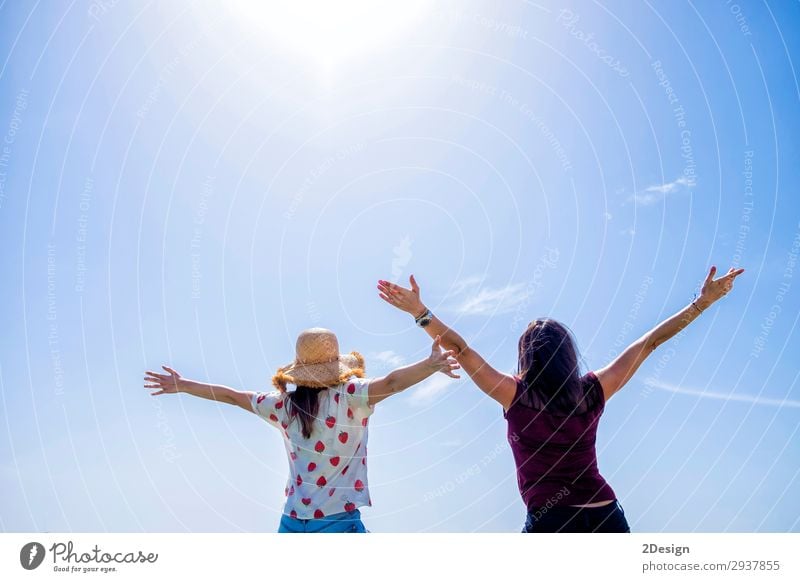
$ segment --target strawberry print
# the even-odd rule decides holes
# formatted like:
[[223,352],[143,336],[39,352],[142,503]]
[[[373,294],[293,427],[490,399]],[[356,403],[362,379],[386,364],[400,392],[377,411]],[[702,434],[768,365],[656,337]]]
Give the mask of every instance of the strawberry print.
[[[293,420],[285,412],[289,405],[280,394],[274,392],[257,395],[259,406],[253,410],[282,433],[292,474],[284,490],[285,500],[284,515],[298,519],[323,519],[333,514],[357,510],[360,506],[371,505],[367,480],[367,449],[366,445],[368,418],[372,411],[365,400],[367,381],[355,378],[332,389],[320,392],[318,420],[314,420],[313,438],[309,440],[301,437],[299,428],[289,430]],[[324,490],[328,495],[320,494]]]

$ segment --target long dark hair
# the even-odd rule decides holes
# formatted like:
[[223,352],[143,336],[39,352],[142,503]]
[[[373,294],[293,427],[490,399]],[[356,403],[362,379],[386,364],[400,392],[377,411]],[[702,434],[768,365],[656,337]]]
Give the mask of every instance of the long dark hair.
[[289,402],[287,408],[291,421],[297,420],[300,424],[302,434],[307,439],[310,439],[313,427],[313,422],[317,416],[319,408],[319,392],[328,388],[314,388],[303,386],[297,386],[295,390],[288,393],[287,397]]
[[594,407],[596,403],[596,392],[592,390],[587,391],[581,379],[579,358],[575,341],[569,329],[558,321],[548,318],[533,320],[519,339],[518,373],[523,386],[519,394],[519,402],[535,409],[558,414],[582,413]]

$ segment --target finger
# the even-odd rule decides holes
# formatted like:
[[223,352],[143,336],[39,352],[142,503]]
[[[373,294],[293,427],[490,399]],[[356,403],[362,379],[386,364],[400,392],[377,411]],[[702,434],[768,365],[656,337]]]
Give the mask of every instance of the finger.
[[442,353],[443,357],[451,358],[455,356],[456,354],[455,350],[448,350]]
[[162,390],[160,391],[151,393],[151,396],[155,396],[160,395],[165,393],[164,390]]
[[743,268],[738,268],[740,269],[735,269],[731,274],[731,279],[734,279],[745,271],[744,270]]
[[460,375],[458,375],[448,371],[449,372],[445,372],[447,376],[452,377],[450,378],[460,379]]
[[409,278],[410,286],[411,284],[411,289],[414,293],[418,293],[419,291],[419,287],[413,274],[411,274]]
[[705,280],[705,284],[706,284],[710,283],[713,279],[714,275],[716,272],[716,267],[712,265],[707,276]]
[[163,378],[167,377],[166,375],[157,373],[150,371],[146,371],[146,375],[148,375],[152,376],[156,378]]
[[435,351],[441,351],[441,336],[437,335],[434,340],[433,345],[434,352]]
[[169,367],[164,365],[162,365],[162,368],[168,372],[169,372],[170,375],[177,376],[178,374],[176,371]]
[[393,300],[386,295],[382,293],[379,294],[380,298],[381,298],[388,303],[392,304],[393,302]]
[[161,384],[145,384],[144,387],[147,388],[151,389],[156,388],[160,388],[162,387]]

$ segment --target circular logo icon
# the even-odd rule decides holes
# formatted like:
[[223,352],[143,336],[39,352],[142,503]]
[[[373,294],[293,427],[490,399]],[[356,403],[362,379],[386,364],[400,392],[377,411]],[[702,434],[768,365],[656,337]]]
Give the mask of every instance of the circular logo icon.
[[41,565],[45,557],[45,549],[43,545],[37,542],[29,542],[23,546],[20,552],[20,562],[23,568],[27,570],[32,570]]

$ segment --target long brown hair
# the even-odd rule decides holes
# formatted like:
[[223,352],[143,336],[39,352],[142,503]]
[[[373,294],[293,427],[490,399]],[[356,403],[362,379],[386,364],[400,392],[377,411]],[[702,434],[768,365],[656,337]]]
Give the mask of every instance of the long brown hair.
[[586,391],[581,379],[578,353],[573,336],[567,327],[555,320],[548,318],[533,320],[519,340],[519,376],[523,386],[519,396],[522,403],[533,408],[559,414],[582,413],[596,405],[596,391]]
[[287,397],[289,402],[287,409],[292,423],[296,418],[300,424],[302,434],[306,439],[310,439],[313,428],[313,422],[317,416],[319,408],[319,392],[328,388],[313,388],[305,386],[297,386],[295,390],[288,393]]

